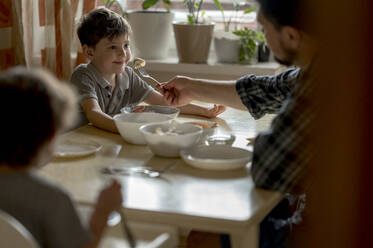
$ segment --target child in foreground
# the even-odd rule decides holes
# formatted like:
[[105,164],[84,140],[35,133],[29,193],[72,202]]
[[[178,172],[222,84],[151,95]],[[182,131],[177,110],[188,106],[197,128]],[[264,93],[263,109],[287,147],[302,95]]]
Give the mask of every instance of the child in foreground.
[[0,102],[3,107],[2,114],[5,118],[1,122],[0,127],[3,146],[0,152],[0,208],[17,219],[34,236],[40,247],[66,248],[91,247],[97,247],[107,222],[107,218],[112,211],[121,207],[122,197],[120,184],[114,181],[111,185],[101,191],[89,223],[89,229],[83,226],[78,216],[73,203],[67,193],[55,185],[42,179],[33,172],[39,168],[49,162],[53,153],[57,134],[66,129],[74,121],[75,110],[75,97],[71,89],[64,83],[58,81],[51,75],[41,70],[31,71],[21,67],[16,67],[0,74]]
[[[131,54],[129,35],[131,31],[128,23],[123,17],[105,8],[99,8],[92,11],[83,17],[77,31],[79,39],[81,43],[84,55],[90,60],[90,63],[81,65],[76,68],[73,73],[71,79],[72,84],[76,86],[80,95],[81,114],[80,117],[80,125],[86,124],[90,122],[95,126],[102,129],[114,132],[118,132],[114,122],[112,116],[120,112],[120,109],[126,106],[136,105],[144,101],[149,104],[156,105],[168,105],[161,94],[150,86],[137,75],[127,64],[130,60]],[[186,114],[193,114],[213,118],[225,111],[225,106],[221,105],[215,105],[211,108],[190,104],[180,107],[180,112]]]

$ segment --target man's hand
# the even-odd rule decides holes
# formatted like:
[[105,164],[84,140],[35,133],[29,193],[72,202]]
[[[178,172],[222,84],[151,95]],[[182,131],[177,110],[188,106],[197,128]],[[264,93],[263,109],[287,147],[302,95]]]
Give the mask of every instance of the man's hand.
[[145,106],[138,106],[133,110],[131,111],[135,113],[143,112],[145,108]]
[[159,89],[168,105],[176,107],[183,106],[190,103],[194,98],[194,91],[193,93],[191,82],[192,84],[192,79],[184,76],[177,76],[165,83],[164,83],[160,86],[156,86],[157,89]]

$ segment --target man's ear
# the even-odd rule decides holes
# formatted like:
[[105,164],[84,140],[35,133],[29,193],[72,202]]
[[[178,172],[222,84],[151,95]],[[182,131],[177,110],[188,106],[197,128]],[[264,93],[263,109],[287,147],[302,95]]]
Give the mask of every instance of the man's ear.
[[92,59],[94,55],[94,48],[86,45],[86,44],[82,46],[82,49],[83,53],[87,59],[92,60]]
[[302,33],[297,29],[290,26],[283,26],[281,30],[281,34],[282,44],[287,48],[293,51],[297,51],[300,48],[302,40]]

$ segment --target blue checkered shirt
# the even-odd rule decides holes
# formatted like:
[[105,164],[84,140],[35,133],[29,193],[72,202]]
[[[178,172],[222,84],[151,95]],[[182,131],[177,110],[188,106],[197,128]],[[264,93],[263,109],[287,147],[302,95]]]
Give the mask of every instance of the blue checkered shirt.
[[309,134],[309,126],[312,116],[311,108],[307,107],[311,102],[309,98],[310,85],[309,80],[301,81],[304,76],[300,69],[291,69],[275,76],[260,76],[248,75],[237,80],[236,87],[237,91],[240,96],[242,101],[254,118],[259,118],[267,113],[279,113],[273,121],[269,130],[261,133],[256,137],[254,144],[254,151],[251,170],[253,179],[257,187],[275,190],[288,193],[304,174],[304,166],[310,159],[311,153],[307,147],[308,145],[304,138]]

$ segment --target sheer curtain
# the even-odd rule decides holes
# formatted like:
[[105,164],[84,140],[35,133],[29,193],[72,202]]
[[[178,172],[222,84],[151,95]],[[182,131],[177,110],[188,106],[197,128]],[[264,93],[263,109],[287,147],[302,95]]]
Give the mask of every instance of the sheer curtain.
[[75,65],[84,62],[83,56],[79,51],[80,44],[77,40],[75,28],[78,21],[81,15],[88,12],[96,6],[96,0],[1,0],[0,5],[0,70],[4,69],[17,65],[31,65],[40,64],[54,72],[57,77],[68,80]]

